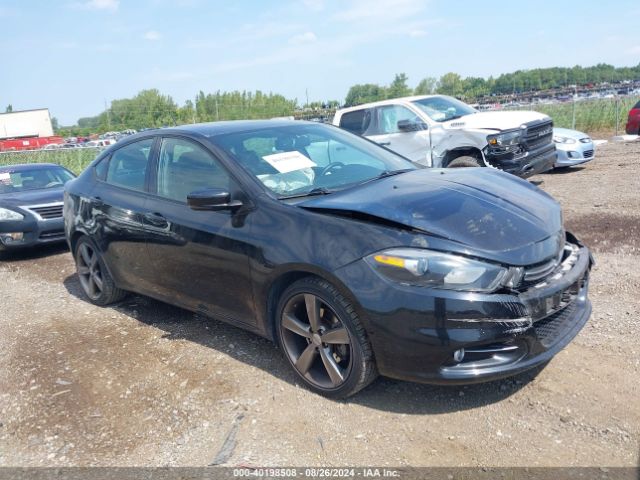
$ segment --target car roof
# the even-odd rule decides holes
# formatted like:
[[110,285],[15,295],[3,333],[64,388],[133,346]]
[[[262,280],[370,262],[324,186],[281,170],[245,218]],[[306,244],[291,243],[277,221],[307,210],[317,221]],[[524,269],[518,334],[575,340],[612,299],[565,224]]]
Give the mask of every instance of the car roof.
[[290,120],[274,119],[272,120],[246,120],[224,121],[182,125],[180,126],[149,130],[138,133],[129,137],[130,139],[160,134],[183,134],[187,133],[197,134],[208,137],[213,137],[224,134],[233,133],[246,132],[277,127],[295,126],[303,124],[312,125],[318,125],[318,122],[310,122],[298,120]]
[[0,166],[0,172],[18,172],[28,170],[42,170],[54,167],[62,168],[61,166],[56,164],[50,163],[31,163],[29,164],[22,164],[8,165]]
[[419,95],[413,96],[402,97],[384,100],[362,104],[355,106],[339,109],[338,112],[343,113],[351,111],[365,108],[369,108],[377,106],[397,104],[398,103],[407,103],[422,99],[439,97],[443,97],[446,95]]

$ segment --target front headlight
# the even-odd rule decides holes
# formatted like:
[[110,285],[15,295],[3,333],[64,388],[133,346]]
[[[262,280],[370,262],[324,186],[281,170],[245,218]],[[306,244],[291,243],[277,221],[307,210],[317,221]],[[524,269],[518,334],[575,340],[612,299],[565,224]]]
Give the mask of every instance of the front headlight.
[[446,289],[477,292],[491,292],[502,286],[514,287],[520,281],[523,271],[519,268],[506,268],[496,265],[455,255],[422,249],[406,248],[396,248],[381,252],[365,257],[366,262],[379,274],[385,278],[404,284]]
[[487,136],[487,142],[493,147],[506,147],[516,145],[520,143],[522,135],[522,130],[517,130],[515,131],[506,132]]
[[16,220],[21,220],[25,217],[23,215],[15,211],[0,207],[0,221],[7,220],[7,221],[11,220],[15,221]]
[[567,144],[571,144],[576,143],[576,140],[572,138],[560,136],[558,135],[554,135],[552,140],[556,143]]

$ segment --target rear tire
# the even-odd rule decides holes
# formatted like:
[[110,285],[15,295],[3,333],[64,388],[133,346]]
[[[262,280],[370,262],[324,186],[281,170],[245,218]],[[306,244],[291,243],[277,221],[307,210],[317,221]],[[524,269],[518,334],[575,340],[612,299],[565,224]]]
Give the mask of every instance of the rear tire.
[[447,166],[447,168],[453,168],[474,167],[483,167],[482,163],[475,157],[471,156],[460,156],[451,161]]
[[333,285],[317,277],[306,277],[295,282],[286,289],[280,299],[276,313],[276,335],[278,344],[297,375],[309,389],[327,397],[339,399],[353,395],[370,384],[378,375],[371,347],[361,322],[352,305]]
[[76,268],[81,286],[84,293],[91,303],[100,306],[105,306],[122,300],[128,293],[124,290],[117,288],[104,262],[100,253],[91,240],[88,237],[84,236],[77,241],[75,248],[74,257],[76,264]]

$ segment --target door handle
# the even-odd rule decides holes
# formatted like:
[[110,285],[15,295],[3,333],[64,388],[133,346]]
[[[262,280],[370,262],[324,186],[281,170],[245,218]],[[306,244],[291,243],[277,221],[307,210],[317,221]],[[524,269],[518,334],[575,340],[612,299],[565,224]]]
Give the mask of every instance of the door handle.
[[383,146],[387,146],[391,144],[391,142],[389,141],[385,142],[379,142],[378,145]]
[[143,218],[146,223],[152,226],[160,228],[168,228],[169,223],[164,216],[158,213],[147,213],[143,214]]

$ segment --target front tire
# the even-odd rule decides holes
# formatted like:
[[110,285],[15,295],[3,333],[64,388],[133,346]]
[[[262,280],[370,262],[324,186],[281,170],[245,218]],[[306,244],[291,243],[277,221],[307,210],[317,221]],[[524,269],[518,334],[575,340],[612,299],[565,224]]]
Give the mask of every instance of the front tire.
[[319,278],[308,277],[297,281],[287,288],[280,298],[276,320],[276,334],[278,343],[295,372],[308,388],[327,397],[336,398],[345,398],[356,393],[370,384],[377,376],[377,371],[373,357],[372,350],[364,329],[351,303],[331,284]]
[[447,166],[447,168],[453,168],[474,167],[483,167],[481,161],[475,157],[471,156],[460,156],[451,161]]
[[75,248],[74,257],[76,264],[76,268],[82,290],[91,303],[100,306],[105,306],[121,300],[126,296],[127,292],[116,287],[114,282],[102,258],[100,253],[88,237],[81,237],[76,244]]

